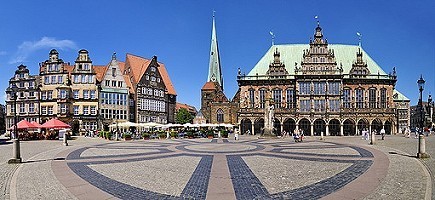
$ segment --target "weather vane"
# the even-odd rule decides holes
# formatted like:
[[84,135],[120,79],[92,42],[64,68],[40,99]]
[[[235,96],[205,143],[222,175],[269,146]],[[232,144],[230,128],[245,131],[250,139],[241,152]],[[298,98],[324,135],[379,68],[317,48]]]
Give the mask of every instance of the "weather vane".
[[355,33],[357,34],[359,42],[358,44],[361,48],[361,44],[362,34],[360,32]]
[[272,30],[268,33],[271,35],[272,39],[272,45],[273,47],[274,43],[275,36]]

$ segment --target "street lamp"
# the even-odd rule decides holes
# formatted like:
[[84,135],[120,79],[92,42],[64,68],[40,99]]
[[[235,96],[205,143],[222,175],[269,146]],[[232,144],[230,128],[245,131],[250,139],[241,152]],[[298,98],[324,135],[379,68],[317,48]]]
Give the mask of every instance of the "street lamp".
[[422,99],[422,93],[424,89],[425,80],[422,78],[422,74],[420,78],[417,82],[420,94],[419,102],[420,116],[420,122],[419,143],[417,157],[420,158],[426,158],[430,157],[428,153],[427,155],[425,152],[425,141],[423,133],[424,119],[424,113]]
[[17,110],[16,106],[17,92],[18,89],[15,83],[13,83],[9,91],[10,91],[10,96],[13,98],[14,102],[14,138],[12,139],[13,143],[13,158],[9,159],[8,163],[21,163],[22,161],[20,154],[20,148],[19,137],[17,131],[17,118],[16,114]]

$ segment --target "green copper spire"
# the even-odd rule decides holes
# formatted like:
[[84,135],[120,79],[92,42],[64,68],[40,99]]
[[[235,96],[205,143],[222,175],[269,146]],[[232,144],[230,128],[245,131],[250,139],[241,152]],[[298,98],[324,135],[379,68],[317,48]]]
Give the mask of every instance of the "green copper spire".
[[221,71],[220,59],[219,54],[217,38],[216,34],[215,21],[214,10],[213,12],[212,33],[211,46],[210,53],[209,68],[209,72],[207,81],[210,82],[217,82],[220,86],[223,91],[223,77]]

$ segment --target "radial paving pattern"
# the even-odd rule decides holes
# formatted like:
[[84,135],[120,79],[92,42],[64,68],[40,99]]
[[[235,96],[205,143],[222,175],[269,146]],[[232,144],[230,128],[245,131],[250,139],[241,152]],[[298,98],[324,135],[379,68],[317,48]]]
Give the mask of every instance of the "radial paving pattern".
[[[233,187],[232,191],[222,191],[230,194],[237,199],[316,199],[326,196],[339,190],[360,176],[370,168],[374,162],[374,155],[368,150],[363,148],[332,143],[309,141],[301,143],[295,143],[288,140],[254,140],[240,141],[215,139],[211,140],[202,139],[190,140],[162,140],[126,142],[116,142],[77,149],[69,153],[66,160],[68,167],[77,175],[99,189],[118,198],[129,199],[213,199],[218,197],[206,194],[214,193],[219,194],[221,188]],[[223,161],[228,167],[227,171],[221,171],[217,168],[212,168],[213,159],[214,155],[223,155]],[[214,186],[209,188],[209,181],[227,180],[231,186]]]

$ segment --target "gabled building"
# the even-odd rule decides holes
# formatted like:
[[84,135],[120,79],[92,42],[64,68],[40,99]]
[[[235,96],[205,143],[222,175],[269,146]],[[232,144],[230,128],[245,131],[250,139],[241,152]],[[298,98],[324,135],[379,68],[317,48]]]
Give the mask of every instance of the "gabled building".
[[151,60],[130,54],[127,54],[126,59],[125,66],[123,70],[123,74],[128,76],[128,80],[131,84],[135,92],[130,94],[130,121],[141,123],[150,122],[155,122],[164,124],[169,123],[175,123],[174,117],[176,101],[176,92],[169,77],[164,64],[157,61],[157,57],[155,55]]
[[[101,84],[99,101],[100,119],[102,124],[106,127],[113,123],[118,123],[125,122],[129,120],[129,89],[128,85],[120,68],[124,63],[117,61],[116,57],[116,53],[114,53],[110,62],[108,66],[104,66],[101,79],[100,78]],[[99,74],[97,71],[97,80]]]
[[98,99],[99,95],[98,87],[99,83],[97,83],[96,74],[91,60],[88,51],[83,49],[78,52],[78,56],[75,61],[73,71],[72,69],[71,76],[72,82],[71,87],[73,103],[72,104],[73,113],[72,120],[73,118],[72,127],[73,131],[79,129],[80,131],[97,130],[97,114],[99,109],[98,106]]
[[[38,86],[39,82],[39,76],[30,75],[29,70],[25,65],[20,65],[16,71],[14,75],[9,81],[9,86],[6,90],[6,107],[5,105],[6,113],[6,123],[3,129],[7,129],[11,128],[14,124],[14,115],[16,111],[17,123],[24,119],[30,122],[33,121],[40,123],[40,101],[39,97],[40,95]],[[12,87],[16,87],[16,91],[13,95]],[[14,96],[15,94],[16,100],[16,107],[14,107]]]

